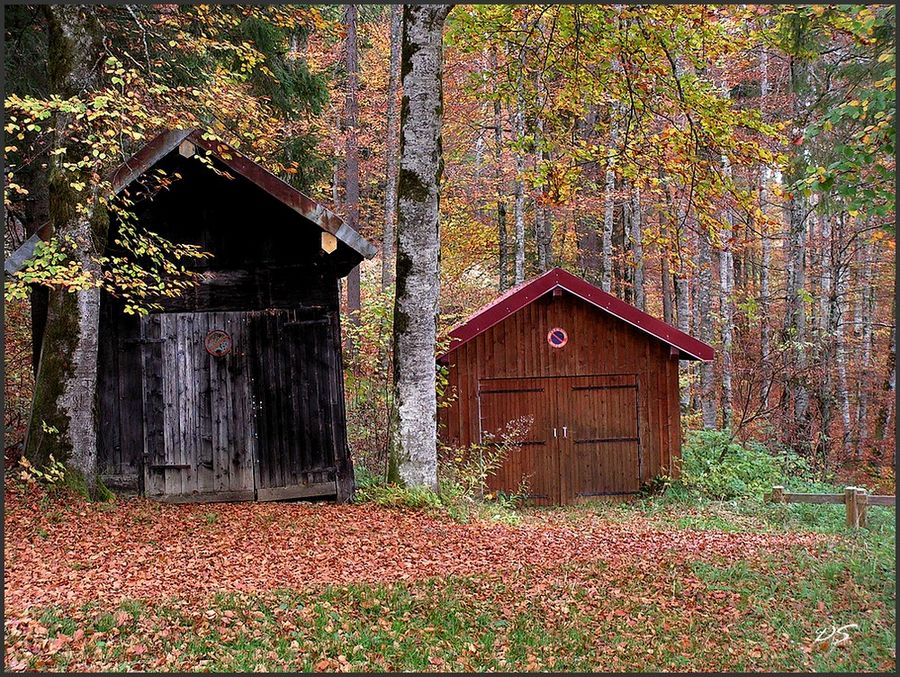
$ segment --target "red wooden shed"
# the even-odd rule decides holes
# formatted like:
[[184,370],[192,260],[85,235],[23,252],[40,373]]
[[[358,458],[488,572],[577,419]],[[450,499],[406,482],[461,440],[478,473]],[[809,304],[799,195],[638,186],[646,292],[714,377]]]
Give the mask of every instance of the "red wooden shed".
[[678,372],[679,360],[712,360],[714,352],[710,346],[620,300],[559,267],[514,288],[480,310],[452,332],[450,348],[437,359],[449,367],[449,399],[439,411],[441,438],[445,444],[463,447],[498,439],[510,422],[525,417],[531,421],[528,433],[515,446],[488,484],[492,490],[514,492],[526,481],[529,499],[538,504],[567,504],[593,497],[637,493],[642,484],[661,474],[678,472],[672,460],[680,456],[681,439]]

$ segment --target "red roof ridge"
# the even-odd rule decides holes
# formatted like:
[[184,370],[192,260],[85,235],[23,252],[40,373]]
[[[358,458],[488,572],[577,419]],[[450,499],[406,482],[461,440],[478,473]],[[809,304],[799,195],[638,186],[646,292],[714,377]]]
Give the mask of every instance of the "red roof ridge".
[[451,353],[464,344],[532,302],[559,287],[566,291],[663,342],[678,349],[680,359],[711,361],[714,356],[714,349],[707,344],[625,302],[565,270],[557,267],[510,289],[494,300],[478,309],[464,322],[450,331],[451,344],[447,351],[437,358],[441,362]]

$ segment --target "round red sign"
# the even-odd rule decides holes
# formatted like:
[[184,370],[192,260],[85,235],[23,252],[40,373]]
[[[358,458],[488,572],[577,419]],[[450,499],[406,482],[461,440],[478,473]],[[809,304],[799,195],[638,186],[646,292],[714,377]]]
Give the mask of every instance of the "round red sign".
[[553,328],[548,333],[547,340],[550,345],[555,348],[562,348],[568,343],[568,334],[563,328]]
[[207,333],[205,340],[205,348],[210,355],[217,357],[221,357],[231,352],[232,346],[232,339],[225,331],[216,329]]

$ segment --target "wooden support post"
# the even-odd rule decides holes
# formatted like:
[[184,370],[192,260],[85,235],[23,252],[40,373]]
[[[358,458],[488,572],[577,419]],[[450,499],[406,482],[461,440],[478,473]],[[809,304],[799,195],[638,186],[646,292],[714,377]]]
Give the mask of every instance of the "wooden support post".
[[771,495],[771,502],[776,503],[784,503],[784,486],[774,486]]
[[845,490],[844,500],[846,509],[846,526],[856,528],[859,524],[856,497],[856,487],[846,487]]
[[866,523],[868,500],[868,496],[866,490],[861,488],[856,488],[855,492],[857,515],[857,522],[859,527],[865,527]]

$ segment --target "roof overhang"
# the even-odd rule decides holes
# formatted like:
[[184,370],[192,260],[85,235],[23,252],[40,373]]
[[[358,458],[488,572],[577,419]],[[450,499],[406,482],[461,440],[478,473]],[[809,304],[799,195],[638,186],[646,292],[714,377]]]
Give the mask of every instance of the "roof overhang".
[[442,362],[459,347],[507,318],[517,311],[541,297],[558,289],[563,290],[631,325],[677,350],[679,359],[709,361],[714,358],[714,348],[602,290],[582,279],[560,268],[555,268],[528,282],[519,285],[474,313],[467,321],[450,331],[451,344],[447,351],[437,358]]
[[[209,137],[200,130],[193,128],[162,132],[116,169],[110,178],[113,194],[118,194],[186,141],[209,153],[230,170],[261,188],[266,193],[337,239],[355,252],[362,258],[372,258],[377,251],[375,247],[333,212],[310,198],[224,142]],[[21,270],[27,260],[31,258],[38,243],[49,240],[52,233],[49,224],[45,224],[4,261],[4,270],[7,275]]]

